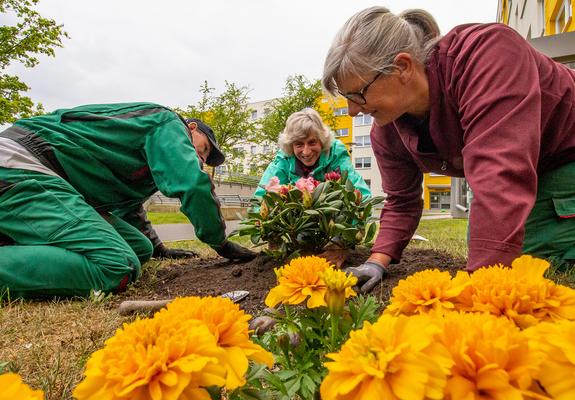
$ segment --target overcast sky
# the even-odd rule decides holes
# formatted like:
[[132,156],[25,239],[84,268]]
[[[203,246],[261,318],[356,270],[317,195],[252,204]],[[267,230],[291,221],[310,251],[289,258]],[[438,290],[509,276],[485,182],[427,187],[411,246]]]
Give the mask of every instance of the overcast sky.
[[15,65],[9,71],[18,75],[32,88],[29,94],[34,101],[43,102],[46,111],[88,103],[150,101],[173,107],[183,107],[197,102],[200,97],[199,88],[205,79],[220,94],[226,81],[249,87],[251,101],[265,100],[280,96],[286,79],[290,75],[301,74],[310,79],[320,79],[325,55],[335,34],[345,21],[356,12],[373,5],[384,5],[396,13],[408,8],[424,8],[435,16],[443,34],[456,25],[471,22],[492,22],[496,20],[497,0],[397,0],[376,2],[360,0],[195,0],[106,0],[92,1],[70,0],[41,0],[37,7],[42,15],[63,24],[71,39],[64,39],[64,47],[56,50],[56,58],[42,57],[39,65],[31,70]]

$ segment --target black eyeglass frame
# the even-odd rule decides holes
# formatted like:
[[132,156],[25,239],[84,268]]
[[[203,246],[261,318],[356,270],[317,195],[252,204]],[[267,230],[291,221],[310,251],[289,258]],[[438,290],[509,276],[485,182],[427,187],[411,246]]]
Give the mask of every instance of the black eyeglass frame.
[[365,105],[367,102],[365,95],[370,86],[383,74],[383,71],[379,71],[372,80],[372,81],[363,86],[360,90],[356,92],[352,92],[344,94],[338,90],[339,94],[348,100],[356,104],[361,105]]

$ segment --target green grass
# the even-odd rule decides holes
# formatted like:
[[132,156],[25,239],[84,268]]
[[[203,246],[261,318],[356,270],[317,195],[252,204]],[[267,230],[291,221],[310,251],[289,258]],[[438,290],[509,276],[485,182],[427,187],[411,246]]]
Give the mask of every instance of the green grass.
[[148,218],[152,223],[154,225],[166,224],[181,223],[189,223],[188,219],[183,213],[179,212],[148,212],[147,214]]
[[421,220],[415,233],[429,240],[428,242],[420,241],[412,241],[409,246],[417,248],[430,249],[448,253],[454,257],[467,258],[467,219],[434,219],[430,220]]

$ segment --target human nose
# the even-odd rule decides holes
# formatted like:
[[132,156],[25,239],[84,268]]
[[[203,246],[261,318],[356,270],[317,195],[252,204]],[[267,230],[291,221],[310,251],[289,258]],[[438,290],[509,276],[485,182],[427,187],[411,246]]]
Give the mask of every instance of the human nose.
[[362,112],[362,106],[350,100],[347,100],[348,106],[348,113],[351,117],[355,117],[357,115]]

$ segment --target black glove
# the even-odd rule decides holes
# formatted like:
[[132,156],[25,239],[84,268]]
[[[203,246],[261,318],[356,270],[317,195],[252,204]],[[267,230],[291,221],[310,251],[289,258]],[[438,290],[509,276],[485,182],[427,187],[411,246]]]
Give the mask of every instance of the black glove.
[[359,288],[358,291],[361,293],[366,293],[371,291],[387,274],[387,272],[384,265],[378,262],[369,260],[364,263],[356,267],[350,267],[344,270],[345,272],[353,274],[358,280],[357,284]]
[[248,261],[254,259],[258,254],[240,245],[226,239],[221,246],[215,248],[216,252],[221,256],[230,260]]
[[160,243],[154,248],[153,255],[154,258],[163,259],[177,259],[198,257],[199,255],[195,252],[190,250],[178,249],[172,249],[165,247],[163,243]]

